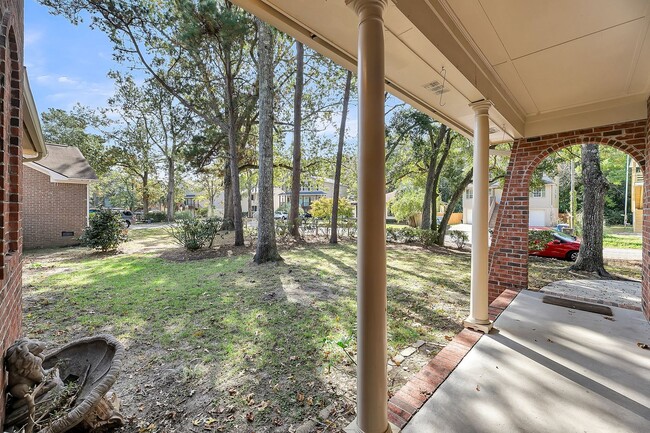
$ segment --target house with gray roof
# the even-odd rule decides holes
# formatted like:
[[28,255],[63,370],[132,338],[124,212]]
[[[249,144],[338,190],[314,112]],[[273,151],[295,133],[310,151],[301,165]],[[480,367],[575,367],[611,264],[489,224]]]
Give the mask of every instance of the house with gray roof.
[[78,244],[80,235],[88,224],[89,184],[98,179],[96,174],[77,147],[54,144],[46,144],[47,156],[37,161],[32,162],[28,161],[24,162],[23,179],[23,232],[25,249],[66,246]]

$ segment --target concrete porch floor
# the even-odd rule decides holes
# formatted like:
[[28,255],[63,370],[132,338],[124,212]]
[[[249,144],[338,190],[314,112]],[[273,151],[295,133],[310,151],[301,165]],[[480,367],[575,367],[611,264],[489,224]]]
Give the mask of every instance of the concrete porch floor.
[[520,293],[494,323],[498,331],[482,337],[446,380],[403,429],[403,433],[447,432],[648,432],[650,424],[650,350],[641,349],[636,343],[650,344],[650,325],[640,312],[613,307],[613,320],[607,320],[601,315],[542,303],[543,293],[525,291]]

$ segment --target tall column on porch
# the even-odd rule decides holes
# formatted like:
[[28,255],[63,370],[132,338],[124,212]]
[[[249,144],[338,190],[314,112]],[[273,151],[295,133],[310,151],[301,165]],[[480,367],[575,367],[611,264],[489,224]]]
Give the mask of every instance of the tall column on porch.
[[487,333],[491,329],[492,325],[488,315],[488,254],[489,194],[489,123],[488,112],[493,103],[485,100],[470,104],[475,114],[473,161],[473,199],[471,253],[471,281],[470,312],[469,317],[464,321],[464,326],[473,329]]
[[357,361],[357,420],[346,430],[351,432],[382,433],[391,431],[387,420],[387,317],[385,222],[385,169],[384,156],[385,150],[384,103],[384,34],[383,13],[387,5],[387,0],[348,0],[355,10],[359,18],[358,39],[359,141],[358,198],[358,228],[357,341],[358,346]]

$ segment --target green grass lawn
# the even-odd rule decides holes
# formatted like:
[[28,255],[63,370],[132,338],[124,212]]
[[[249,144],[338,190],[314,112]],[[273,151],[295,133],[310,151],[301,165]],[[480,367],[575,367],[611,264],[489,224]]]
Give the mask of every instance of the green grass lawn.
[[642,238],[640,235],[626,234],[620,234],[606,233],[603,237],[603,247],[608,248],[642,249]]
[[[74,248],[26,253],[24,285],[25,310],[24,329],[29,336],[59,344],[89,334],[107,332],[114,335],[127,346],[127,361],[117,388],[133,421],[128,431],[140,431],[153,423],[164,432],[177,425],[178,431],[199,431],[208,423],[228,431],[288,431],[334,402],[339,402],[340,415],[336,430],[352,419],[355,379],[354,366],[342,348],[355,357],[356,299],[356,246],[351,243],[295,246],[282,251],[283,263],[262,265],[251,264],[252,250],[217,258],[179,262],[164,259],[165,254],[177,249],[162,229],[132,231],[133,241],[125,245],[123,254],[107,255]],[[469,287],[469,255],[440,249],[436,254],[417,246],[388,246],[388,285],[389,351],[392,356],[420,339],[436,351],[458,332],[468,311]],[[155,391],[157,401],[138,395],[138,390],[150,384]],[[395,376],[390,385],[397,390],[404,379]],[[422,366],[405,363],[413,374]],[[176,411],[173,421],[164,414]]]
[[[187,255],[172,243],[164,228],[131,231],[132,241],[125,244],[120,254],[105,255],[78,248],[26,252],[24,271],[24,330],[28,335],[57,345],[90,334],[106,332],[115,335],[128,349],[121,377],[116,385],[129,421],[126,432],[155,432],[230,431],[288,432],[334,403],[330,431],[338,431],[354,418],[355,378],[356,278],[356,245],[348,241],[338,245],[308,243],[286,246],[281,252],[285,262],[262,265],[252,264],[252,248],[231,248],[232,235],[225,236],[217,250],[209,251],[200,261],[201,255]],[[420,339],[427,342],[420,351],[389,373],[390,387],[394,392],[453,336],[462,329],[461,324],[468,312],[470,261],[469,253],[440,248],[431,250],[409,245],[389,245],[387,255],[388,299],[388,347],[391,357]],[[568,262],[534,258],[530,267],[531,289],[564,278],[591,278],[568,271]],[[637,279],[640,269],[635,264],[608,264],[609,271]]]

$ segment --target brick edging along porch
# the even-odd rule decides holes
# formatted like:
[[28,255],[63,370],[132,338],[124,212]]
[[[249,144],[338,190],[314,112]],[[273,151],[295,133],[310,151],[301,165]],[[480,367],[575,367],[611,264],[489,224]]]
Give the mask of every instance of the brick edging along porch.
[[[388,400],[388,418],[391,423],[401,429],[406,425],[458,365],[477,342],[483,334],[469,329],[464,329],[416,374],[398,391]],[[489,310],[490,320],[495,320],[514,299],[518,295],[519,291],[507,289],[490,304]]]

